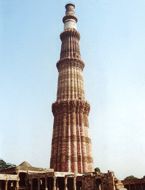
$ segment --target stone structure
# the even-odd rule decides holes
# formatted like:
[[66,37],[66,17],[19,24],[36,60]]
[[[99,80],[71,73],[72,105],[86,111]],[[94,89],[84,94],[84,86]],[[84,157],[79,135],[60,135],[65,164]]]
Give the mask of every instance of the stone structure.
[[12,189],[16,190],[19,190],[19,176],[16,174],[0,174],[0,190],[14,190]]
[[24,162],[19,165],[15,167],[9,168],[4,169],[0,171],[1,172],[0,177],[0,190],[119,190],[123,187],[118,181],[115,177],[113,172],[108,171],[107,173],[94,172],[82,174],[78,174],[71,172],[56,172],[52,169],[39,168],[35,167],[34,167],[27,162]]
[[28,162],[24,162],[17,166],[0,170],[0,190],[119,190],[123,188],[122,183],[116,179],[113,172],[108,171],[107,173],[93,172],[93,164],[91,148],[91,141],[88,134],[88,117],[90,106],[85,99],[83,78],[82,73],[84,67],[84,63],[81,59],[79,45],[80,35],[76,28],[77,19],[74,13],[75,6],[70,3],[66,5],[66,14],[63,19],[64,25],[64,31],[60,36],[62,42],[60,58],[57,64],[59,74],[58,83],[57,100],[52,106],[53,116],[54,114],[54,120],[52,144],[51,161],[50,165],[52,169],[46,169],[33,167]]
[[140,179],[136,178],[132,179],[126,179],[121,182],[124,184],[124,188],[125,187],[129,190],[145,190],[145,177],[144,177]]
[[66,14],[63,18],[64,26],[64,31],[60,34],[60,38],[62,42],[61,48],[60,59],[57,63],[57,67],[59,74],[58,81],[57,98],[56,102],[52,106],[52,110],[54,117],[53,136],[52,141],[52,145],[50,167],[54,169],[55,171],[66,172],[84,173],[93,171],[93,164],[91,148],[91,140],[88,134],[88,116],[90,109],[89,103],[85,100],[84,85],[83,76],[82,72],[84,67],[84,64],[81,58],[79,45],[80,35],[76,28],[77,19],[74,12],[75,6],[74,4],[68,4],[65,6],[66,10]]
[[[49,177],[53,178],[50,180],[53,181],[54,171],[53,169],[46,169],[42,168],[34,167],[27,162],[25,161],[26,162],[22,162],[20,165],[9,168],[1,169],[0,174],[0,190],[39,190],[43,189],[44,190],[49,190],[47,189],[46,189],[44,184],[43,183],[44,188],[42,188],[42,182],[44,182],[45,178],[43,178],[45,173],[46,181],[48,183],[46,186],[47,188],[47,185],[51,186],[50,185]],[[34,175],[36,177],[31,177]]]

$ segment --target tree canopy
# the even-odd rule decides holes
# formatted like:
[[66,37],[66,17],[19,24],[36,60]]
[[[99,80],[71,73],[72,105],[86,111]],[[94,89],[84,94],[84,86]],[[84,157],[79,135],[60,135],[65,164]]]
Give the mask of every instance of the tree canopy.
[[100,173],[101,172],[100,168],[96,167],[94,170],[95,172],[99,172]]
[[128,176],[123,180],[129,180],[138,179],[138,178],[132,175]]
[[15,166],[15,165],[10,163],[6,163],[3,159],[0,159],[0,170],[7,168],[10,168]]

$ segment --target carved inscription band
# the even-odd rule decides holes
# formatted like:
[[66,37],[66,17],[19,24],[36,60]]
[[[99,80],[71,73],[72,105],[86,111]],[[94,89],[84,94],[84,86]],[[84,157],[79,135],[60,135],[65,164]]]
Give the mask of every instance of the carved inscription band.
[[73,113],[71,112],[80,113],[84,113],[88,115],[90,110],[90,104],[89,106],[88,102],[84,101],[72,100],[68,101],[66,101],[56,102],[52,104],[52,111],[55,116],[58,113]]

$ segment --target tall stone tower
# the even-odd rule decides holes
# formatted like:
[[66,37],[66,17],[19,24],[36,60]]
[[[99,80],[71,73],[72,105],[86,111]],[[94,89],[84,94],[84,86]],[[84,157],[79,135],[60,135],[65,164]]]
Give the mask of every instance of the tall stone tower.
[[88,115],[90,110],[90,106],[85,99],[83,73],[84,64],[81,58],[79,45],[80,35],[77,29],[77,19],[74,11],[75,5],[70,3],[65,6],[66,10],[66,14],[63,18],[64,27],[64,31],[60,34],[60,38],[62,42],[61,48],[60,59],[57,63],[57,67],[59,74],[58,81],[57,98],[56,102],[52,106],[52,110],[54,117],[54,121],[52,143],[50,166],[52,168],[56,171],[65,172],[73,172],[78,173],[93,172],[93,165],[91,146],[91,140],[88,134]]

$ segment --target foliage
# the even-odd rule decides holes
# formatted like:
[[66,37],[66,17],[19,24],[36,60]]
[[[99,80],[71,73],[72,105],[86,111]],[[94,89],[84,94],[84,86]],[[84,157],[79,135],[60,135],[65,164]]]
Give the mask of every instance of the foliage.
[[15,166],[15,165],[10,163],[6,163],[4,160],[0,159],[0,170],[7,168],[10,168]]
[[100,173],[101,172],[100,168],[96,167],[94,170],[95,172],[99,172]]
[[123,180],[131,180],[138,179],[138,178],[132,175],[128,176]]

